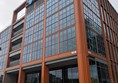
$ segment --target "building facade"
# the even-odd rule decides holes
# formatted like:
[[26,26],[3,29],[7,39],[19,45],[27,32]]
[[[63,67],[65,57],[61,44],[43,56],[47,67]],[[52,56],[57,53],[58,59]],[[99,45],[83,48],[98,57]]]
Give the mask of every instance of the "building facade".
[[[17,8],[14,12],[11,26],[10,26],[2,32],[0,34],[0,45],[1,49],[0,54],[0,83],[118,83],[118,14],[111,5],[108,0],[27,0]],[[18,20],[18,13],[25,8],[25,15]]]

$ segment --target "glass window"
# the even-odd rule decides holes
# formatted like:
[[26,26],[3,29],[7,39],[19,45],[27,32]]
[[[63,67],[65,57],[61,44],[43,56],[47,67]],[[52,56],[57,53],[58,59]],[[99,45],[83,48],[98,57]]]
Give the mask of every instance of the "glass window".
[[75,0],[59,0],[59,3],[60,9],[63,8],[73,2]]
[[9,43],[10,35],[11,27],[8,27],[7,29],[0,33],[0,48],[1,46],[0,55],[0,70],[4,69],[5,68],[6,58],[8,51]]
[[90,60],[89,63],[90,63],[90,67],[91,79],[92,83],[99,83],[98,75],[97,66],[95,62],[95,61]]
[[87,32],[87,35],[88,49],[94,52],[98,53],[102,56],[105,57],[106,53],[105,52],[104,41],[102,31],[101,23],[100,18],[100,14],[97,0],[83,0],[84,6],[84,14],[86,27],[87,29],[86,28]]
[[57,10],[58,12],[58,0],[47,0],[46,6],[47,10],[46,8],[47,16],[48,16],[56,12]]
[[97,34],[97,39],[98,49],[98,53],[102,55],[107,55],[105,53],[104,42],[103,37],[102,37],[98,35]]
[[30,28],[26,30],[25,34],[24,38],[25,36],[24,41],[24,45],[26,45],[32,43],[33,39],[33,28]]
[[26,20],[26,29],[30,28],[31,27],[35,24],[43,20],[44,18],[44,5],[42,5],[37,8],[32,12],[27,15]]
[[43,21],[39,23],[34,26],[33,38],[33,42],[34,41],[41,39],[43,36],[43,25],[44,25]]
[[51,16],[46,19],[46,36],[51,34],[57,31],[58,29],[58,13],[55,14]]
[[35,13],[35,19],[34,17],[35,21],[35,24],[43,20],[44,18],[44,5],[43,5],[39,7],[34,11]]
[[35,72],[37,73],[27,73],[26,75],[26,79],[25,83],[40,83],[41,81],[41,76],[39,72]]
[[72,67],[68,68],[65,68],[54,70],[49,71],[49,83],[78,83],[79,82],[78,77],[78,69],[79,68],[75,67],[70,68]]
[[43,0],[38,0],[34,3],[36,3],[36,7],[43,3],[45,1]]
[[32,44],[25,46],[23,50],[23,54],[22,63],[25,63],[31,61],[31,56],[32,48]]
[[90,71],[92,83],[110,83],[110,80],[108,70],[108,66],[106,64],[96,61],[92,59],[89,60],[90,66]]
[[35,10],[29,13],[28,14],[26,18],[26,29],[24,37],[24,43],[23,56],[22,60],[23,62],[21,63],[26,63],[31,61],[41,59],[42,57],[42,41],[43,35],[44,29],[43,31],[44,27],[44,21],[43,23],[44,19],[43,21],[44,17],[44,4],[43,4],[38,7],[38,3],[42,3],[44,1],[42,0],[38,1],[36,1],[36,4],[37,8],[35,8]]
[[62,83],[63,82],[62,79],[62,70],[60,69],[61,70],[57,70],[49,71],[49,83]]
[[96,41],[96,33],[93,33],[95,32],[89,29],[87,29],[87,39],[88,45],[88,49],[92,51],[97,52]]
[[68,68],[67,72],[68,74],[68,78],[67,76],[68,80],[68,83],[78,83],[79,82],[78,77],[78,68],[76,67],[72,68]]
[[76,49],[76,40],[75,36],[76,38],[75,33],[75,27],[74,26],[72,27],[67,29],[61,32],[60,33],[60,51],[61,53],[69,51],[72,51]]
[[49,56],[58,54],[58,34],[55,34],[46,38],[46,49],[45,56],[48,57]]
[[35,42],[34,42],[32,50],[32,61],[35,60],[41,59],[42,57],[42,40],[41,41]]
[[66,27],[71,25],[74,24],[74,5],[72,5],[74,4],[70,5],[62,10],[61,10],[59,14],[60,14],[60,19],[59,17],[60,23],[60,29],[66,28]]

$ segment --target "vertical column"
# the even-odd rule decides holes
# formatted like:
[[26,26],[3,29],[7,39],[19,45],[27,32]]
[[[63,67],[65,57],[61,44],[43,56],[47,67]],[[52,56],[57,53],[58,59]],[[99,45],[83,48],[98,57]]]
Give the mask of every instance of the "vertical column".
[[[104,43],[106,54],[107,61],[108,63],[108,69],[110,78],[110,82],[113,83],[114,83],[113,80],[113,78],[111,66],[110,57],[109,56],[107,43],[105,34],[104,29],[102,18],[102,14],[101,10],[102,12],[101,7],[100,0],[98,0],[99,9],[100,13],[100,17],[102,25],[102,30],[104,39]],[[108,0],[106,0],[106,1],[107,1]]]
[[[27,12],[27,8],[25,11],[24,23],[23,30],[22,44],[22,45],[20,57],[20,66],[18,78],[18,83],[25,83],[25,71],[22,70],[22,60],[23,54],[24,42],[24,38],[26,25],[26,20]],[[26,4],[26,0],[21,7],[22,9],[26,7],[25,4]],[[14,19],[15,19],[15,18],[14,17]]]
[[45,60],[45,48],[46,34],[46,1],[48,0],[44,0],[44,26],[43,39],[43,49],[42,58],[42,62],[41,75],[41,83],[49,83],[49,76],[48,74],[49,70],[47,65],[46,67]]
[[80,82],[78,83],[91,83],[90,74],[89,64],[88,53],[87,42],[86,33],[85,24],[84,17],[83,4],[82,0],[74,0],[75,10],[75,19],[76,25],[75,23],[76,29],[76,40],[77,44],[76,42],[77,46],[76,45],[77,49],[77,53],[78,61],[77,59],[78,63],[78,69],[79,73],[78,71],[79,78],[79,80]]
[[47,67],[43,61],[42,66],[41,79],[41,83],[49,83],[49,78],[48,71],[49,73],[48,65]]
[[25,83],[25,73],[21,68],[19,72],[18,83]]

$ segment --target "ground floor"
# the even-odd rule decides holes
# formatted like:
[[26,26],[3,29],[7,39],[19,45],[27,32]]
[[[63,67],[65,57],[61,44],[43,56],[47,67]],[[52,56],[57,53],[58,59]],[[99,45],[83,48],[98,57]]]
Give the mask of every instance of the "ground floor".
[[[48,69],[45,74],[46,74],[46,78],[43,78],[49,83],[80,83],[79,80],[79,73],[82,71],[78,71],[78,67],[77,58],[75,57],[71,57],[67,58],[53,61],[50,61],[45,63],[47,68],[48,68]],[[110,83],[110,80],[108,72],[107,62],[105,62],[99,59],[91,57],[89,57],[89,65],[90,69],[88,69],[90,73],[90,75],[91,83]],[[42,75],[43,71],[42,68],[42,64],[34,64],[36,65],[26,66],[28,67],[23,67],[22,70],[24,73],[23,78],[21,75],[22,81],[22,82],[27,83],[41,83],[42,79]],[[5,72],[5,83],[18,83],[19,76],[20,72],[19,74],[20,69],[15,69],[13,70],[12,70]],[[3,76],[1,72],[0,77],[0,83],[2,83],[2,78]],[[48,77],[48,81],[47,79]]]

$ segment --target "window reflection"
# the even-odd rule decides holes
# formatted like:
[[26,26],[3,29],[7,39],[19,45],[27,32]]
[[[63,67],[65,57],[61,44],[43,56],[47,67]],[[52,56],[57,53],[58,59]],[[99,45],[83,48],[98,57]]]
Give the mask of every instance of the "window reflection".
[[86,27],[87,32],[87,36],[88,48],[90,51],[93,51],[99,54],[104,57],[105,57],[106,54],[105,53],[104,40],[103,39],[102,28],[100,18],[100,14],[98,5],[98,1],[96,0],[83,0],[84,8],[84,15]]
[[35,72],[37,73],[30,73],[26,74],[26,82],[24,83],[40,83],[41,81],[41,77],[39,72]]
[[79,82],[78,77],[78,71],[77,67],[73,67],[71,68],[66,68],[54,70],[51,70],[49,73],[49,83],[78,83]]
[[89,59],[91,60],[89,61],[90,65],[90,69],[91,79],[92,83],[110,83],[110,80],[108,72],[108,66],[105,64],[98,62],[94,60]]
[[76,38],[75,33],[75,27],[74,26],[72,27],[67,29],[61,32],[60,33],[60,51],[61,53],[74,50],[76,49],[76,40],[75,36]]
[[8,27],[7,29],[0,33],[0,45],[1,49],[0,52],[0,70],[4,69],[6,61],[6,57],[8,52],[9,41],[10,37],[10,33],[11,27]]

